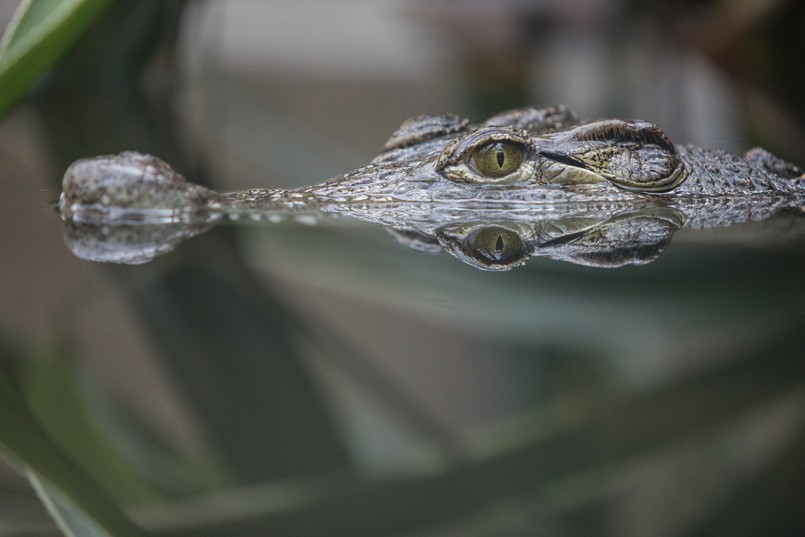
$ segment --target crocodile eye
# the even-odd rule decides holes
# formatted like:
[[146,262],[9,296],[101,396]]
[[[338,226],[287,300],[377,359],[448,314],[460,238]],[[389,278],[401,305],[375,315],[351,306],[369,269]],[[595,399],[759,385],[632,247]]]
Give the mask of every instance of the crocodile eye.
[[467,244],[477,259],[481,259],[494,264],[510,264],[523,258],[523,241],[517,233],[500,226],[489,226],[478,230],[469,236]]
[[444,147],[434,166],[435,171],[447,179],[458,182],[491,185],[506,185],[514,183],[521,183],[533,180],[536,165],[534,139],[528,132],[511,127],[493,126],[483,126],[463,137],[454,139]]
[[524,159],[524,150],[522,146],[516,143],[505,141],[493,142],[481,146],[473,152],[470,158],[470,163],[477,172],[486,177],[498,178],[508,175],[516,170],[522,163]]

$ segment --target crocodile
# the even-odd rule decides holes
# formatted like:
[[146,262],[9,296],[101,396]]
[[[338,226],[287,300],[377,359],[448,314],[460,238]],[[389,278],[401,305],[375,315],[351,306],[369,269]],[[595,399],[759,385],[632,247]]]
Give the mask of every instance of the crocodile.
[[[721,150],[672,143],[662,129],[649,121],[613,119],[582,121],[566,106],[506,110],[477,125],[452,114],[424,115],[407,120],[388,139],[381,154],[359,169],[301,189],[259,188],[224,194],[189,182],[158,158],[133,152],[83,159],[71,165],[65,173],[59,207],[65,220],[88,222],[209,222],[226,216],[306,213],[337,213],[388,226],[399,241],[421,251],[442,247],[473,266],[488,270],[505,270],[523,263],[530,254],[554,252],[556,257],[585,264],[609,266],[644,262],[656,256],[677,229],[716,227],[765,218],[787,207],[801,212],[805,202],[805,171],[759,147],[740,156]],[[631,245],[615,249],[622,253],[613,256],[608,245],[621,241]],[[467,245],[481,243],[479,249]]]

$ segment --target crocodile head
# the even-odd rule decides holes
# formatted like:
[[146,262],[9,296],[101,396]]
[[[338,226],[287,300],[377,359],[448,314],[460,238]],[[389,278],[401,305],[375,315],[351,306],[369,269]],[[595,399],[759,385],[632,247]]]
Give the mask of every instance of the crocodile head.
[[381,201],[439,202],[444,201],[558,202],[609,201],[615,202],[643,199],[648,195],[672,191],[687,178],[686,169],[674,146],[656,125],[643,121],[605,120],[580,124],[572,112],[562,106],[551,108],[531,108],[511,111],[496,115],[478,125],[470,125],[468,121],[453,115],[427,115],[409,119],[389,139],[382,153],[367,165],[352,172],[303,190],[322,202]]
[[[308,211],[312,217],[336,213],[387,226],[398,241],[418,250],[444,249],[467,263],[485,270],[508,270],[536,254],[600,267],[644,263],[659,254],[677,229],[722,226],[769,216],[780,209],[805,207],[805,175],[801,169],[757,148],[742,156],[690,146],[674,146],[657,126],[646,121],[604,120],[581,123],[570,110],[560,107],[515,110],[499,114],[476,126],[453,115],[427,115],[408,120],[391,136],[380,155],[359,169],[298,190],[258,188],[225,194],[191,183],[158,158],[133,152],[83,159],[72,164],[65,173],[59,207],[68,229],[68,241],[82,256],[128,263],[145,261],[185,235],[190,236],[228,216],[276,219]],[[100,225],[94,233],[78,232],[78,224]],[[163,230],[151,224],[177,224],[176,229]],[[113,234],[108,224],[118,224],[120,233]]]
[[499,203],[537,205],[583,204],[596,205],[659,203],[676,205],[695,198],[725,199],[765,196],[795,198],[789,205],[800,204],[805,194],[805,175],[801,169],[757,148],[740,157],[723,151],[673,145],[660,128],[650,122],[609,119],[582,123],[565,106],[513,110],[498,114],[475,126],[454,115],[425,115],[408,120],[389,138],[382,153],[364,167],[299,190],[257,188],[223,195],[188,182],[159,159],[131,152],[80,160],[66,171],[60,204],[63,214],[129,215],[132,211],[166,213],[168,218],[200,211],[228,212],[302,210],[351,213],[355,217],[364,203],[377,208],[384,203],[452,204],[467,207]]

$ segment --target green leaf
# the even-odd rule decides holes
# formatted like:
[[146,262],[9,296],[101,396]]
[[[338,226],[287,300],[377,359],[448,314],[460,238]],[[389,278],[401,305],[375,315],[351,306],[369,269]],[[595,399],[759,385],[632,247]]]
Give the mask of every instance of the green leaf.
[[77,372],[64,353],[51,352],[31,361],[26,380],[22,387],[33,415],[52,440],[57,444],[79,465],[112,497],[119,501],[137,503],[158,498],[160,494],[155,488],[120,449],[121,439],[116,438],[99,422],[98,413],[92,413],[93,406],[83,391]]
[[35,419],[20,392],[4,370],[0,369],[0,451],[9,455],[20,464],[51,514],[66,535],[117,537],[145,537],[145,533],[126,518],[115,503],[77,466],[65,454],[50,438]]
[[56,488],[48,482],[42,479],[34,472],[28,471],[27,477],[43,503],[61,531],[68,537],[111,537],[113,536],[88,517],[79,509]]
[[0,41],[0,112],[0,116],[7,112],[25,92],[81,34],[84,30],[112,0],[23,0]]

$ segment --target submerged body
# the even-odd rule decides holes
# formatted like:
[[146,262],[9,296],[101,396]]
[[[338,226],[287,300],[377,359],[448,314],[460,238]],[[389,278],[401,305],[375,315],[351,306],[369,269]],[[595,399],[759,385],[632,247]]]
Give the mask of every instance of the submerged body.
[[[114,156],[85,159],[74,163],[65,174],[60,209],[65,218],[80,220],[173,221],[200,217],[209,220],[228,214],[306,211],[343,214],[392,227],[404,240],[435,236],[444,247],[455,244],[456,229],[475,229],[485,221],[502,231],[492,239],[491,258],[503,256],[503,236],[529,222],[560,219],[576,238],[589,222],[604,224],[618,235],[635,235],[634,227],[666,230],[721,226],[769,216],[781,208],[805,206],[805,177],[802,169],[758,148],[739,156],[723,151],[673,144],[659,127],[649,122],[614,119],[582,122],[564,106],[507,111],[476,125],[452,115],[421,116],[406,121],[387,142],[382,153],[364,167],[299,190],[257,188],[225,195],[188,182],[157,158],[130,152]],[[510,268],[514,262],[492,261],[488,269]],[[551,236],[529,249],[556,244],[557,237]]]

